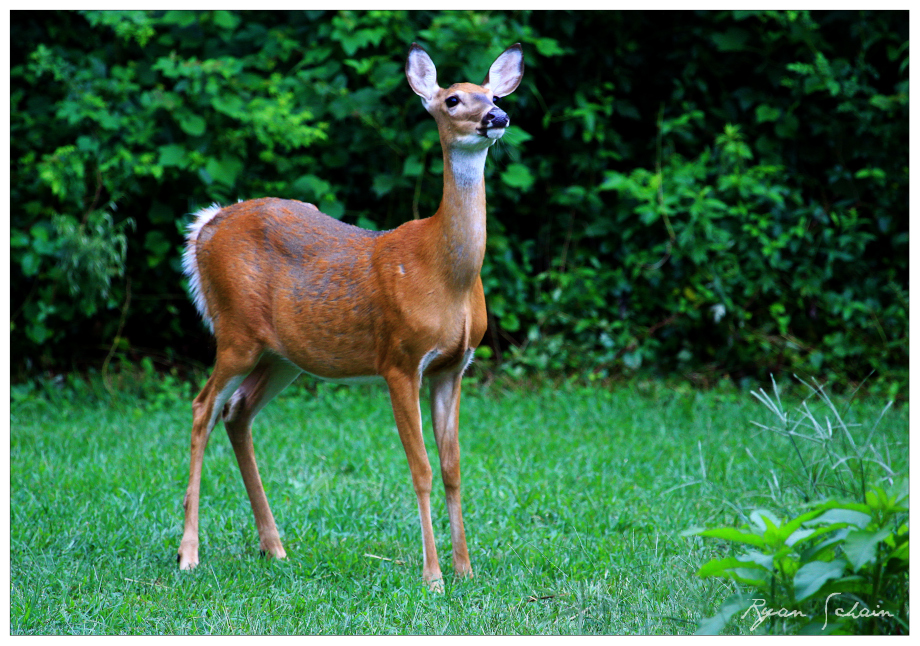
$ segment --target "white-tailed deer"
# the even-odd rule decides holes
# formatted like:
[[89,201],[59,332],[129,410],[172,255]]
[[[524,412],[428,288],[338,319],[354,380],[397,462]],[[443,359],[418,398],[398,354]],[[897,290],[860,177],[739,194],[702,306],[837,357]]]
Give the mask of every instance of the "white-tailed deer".
[[440,89],[432,59],[413,43],[406,64],[407,81],[437,123],[444,159],[443,198],[434,217],[407,222],[392,231],[376,232],[350,226],[320,213],[312,204],[271,198],[242,202],[223,208],[216,205],[199,212],[189,231],[183,263],[195,303],[216,337],[216,362],[210,378],[194,401],[189,484],[185,499],[184,532],[178,552],[179,568],[188,569],[198,565],[199,492],[204,451],[214,424],[223,418],[255,516],[262,552],[279,559],[286,556],[260,479],[253,450],[251,423],[256,414],[303,371],[331,382],[382,378],[388,386],[395,421],[409,464],[421,521],[424,579],[436,587],[441,577],[430,513],[432,474],[423,439],[419,395],[422,378],[429,378],[433,427],[438,449],[450,523],[454,571],[459,575],[472,575],[461,512],[458,426],[461,378],[486,330],[486,310],[480,272],[486,247],[486,209],[484,167],[488,148],[504,134],[510,118],[493,103],[517,89],[524,71],[521,45],[509,48],[493,62],[482,85],[459,83]]

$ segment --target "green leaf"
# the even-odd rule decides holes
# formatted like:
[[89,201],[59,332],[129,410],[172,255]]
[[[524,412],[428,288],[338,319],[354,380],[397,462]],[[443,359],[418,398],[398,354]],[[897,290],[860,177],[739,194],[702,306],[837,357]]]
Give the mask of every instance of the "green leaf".
[[53,335],[53,332],[47,328],[42,323],[36,322],[30,322],[26,328],[26,335],[34,342],[40,345],[42,344]]
[[417,177],[424,171],[422,160],[414,156],[409,156],[404,161],[402,175],[408,177]]
[[19,248],[28,247],[30,242],[30,238],[24,231],[13,229],[11,231],[10,246],[13,248]]
[[745,594],[737,594],[729,597],[724,601],[715,615],[701,622],[694,634],[699,635],[718,635],[735,614],[750,607],[753,601],[753,596]]
[[605,171],[605,178],[598,188],[601,191],[611,190],[620,191],[629,180],[626,175],[615,171]]
[[377,196],[381,197],[391,192],[398,184],[398,179],[392,175],[388,174],[380,174],[375,176],[372,183],[372,189]]
[[564,54],[568,51],[564,47],[560,46],[558,41],[556,39],[545,37],[535,38],[531,41],[540,55],[544,57],[550,57]]
[[807,563],[800,568],[793,578],[793,583],[796,601],[801,602],[807,599],[820,590],[822,586],[830,580],[842,577],[846,563],[840,559],[829,562],[820,561]]
[[755,118],[758,123],[771,122],[778,120],[781,115],[781,110],[773,106],[762,104],[756,108],[755,114]]
[[713,559],[705,564],[698,570],[697,575],[702,578],[718,576],[727,576],[727,573],[732,570],[743,569],[769,571],[770,568],[764,566],[760,561],[764,559],[754,559],[744,560],[738,557],[731,556],[720,559]]
[[729,541],[742,543],[761,548],[765,547],[766,543],[763,537],[757,534],[742,531],[735,528],[726,527],[720,528],[704,530],[697,534],[701,536],[713,538],[718,538]]
[[218,10],[213,12],[213,22],[223,30],[232,31],[237,27],[241,19],[239,16],[232,12],[223,10]]
[[733,27],[722,33],[712,33],[712,39],[718,50],[723,52],[740,51],[744,50],[750,34],[744,29]]
[[493,350],[489,346],[484,345],[477,347],[474,354],[477,359],[482,360],[486,360],[490,359],[493,355]]
[[333,199],[334,200],[320,200],[318,208],[325,214],[335,219],[341,219],[345,212],[345,208],[343,204]]
[[292,189],[296,192],[304,196],[306,200],[318,202],[323,199],[332,192],[332,185],[327,181],[315,175],[309,174],[299,177],[293,184]]
[[506,171],[502,173],[501,178],[504,183],[509,186],[520,189],[525,192],[530,189],[533,184],[535,179],[527,166],[519,163],[513,163],[508,166]]
[[887,561],[896,559],[905,561],[905,563],[909,561],[909,541],[905,541],[897,546],[888,556]]
[[854,177],[858,179],[873,179],[879,181],[885,181],[886,174],[884,170],[877,168],[863,168],[855,173]]
[[374,221],[363,215],[358,217],[356,224],[359,227],[368,230],[375,231],[379,229],[379,228]]
[[228,187],[233,187],[236,183],[238,177],[242,171],[243,167],[242,161],[235,157],[231,156],[216,158],[209,158],[205,167],[210,176],[216,181]]
[[874,532],[862,530],[850,532],[842,544],[842,548],[854,571],[858,572],[867,563],[874,563],[876,559],[877,545],[892,533],[888,530],[881,530]]
[[20,265],[24,275],[28,277],[35,276],[39,271],[41,264],[41,257],[37,254],[30,251],[25,253],[20,260]]
[[520,329],[520,322],[516,314],[512,313],[507,313],[500,318],[501,327],[508,332],[515,332]]
[[179,118],[179,124],[183,131],[191,136],[196,137],[203,135],[206,128],[206,123],[205,119],[198,115],[190,113],[186,113]]
[[852,525],[864,529],[871,521],[871,515],[850,509],[840,508],[831,508],[807,524],[841,524]]
[[158,164],[162,166],[176,166],[181,167],[185,165],[186,159],[186,148],[178,144],[170,144],[159,147],[159,159]]
[[227,94],[212,97],[210,103],[214,109],[229,116],[236,118],[242,118],[246,116],[246,108],[245,103],[241,97],[235,94]]
[[763,509],[758,509],[751,513],[749,517],[754,525],[763,533],[769,529],[775,529],[781,525],[781,522],[771,511]]

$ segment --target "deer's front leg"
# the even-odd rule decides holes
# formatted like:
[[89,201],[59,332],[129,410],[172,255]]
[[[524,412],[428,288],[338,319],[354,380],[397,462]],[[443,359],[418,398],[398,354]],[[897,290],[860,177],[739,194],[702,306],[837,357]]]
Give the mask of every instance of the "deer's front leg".
[[422,535],[423,557],[423,579],[434,589],[440,589],[442,576],[438,561],[431,520],[430,503],[430,496],[432,485],[432,472],[423,440],[419,402],[420,376],[394,372],[386,377],[396,424],[408,461],[418,504]]
[[430,379],[431,409],[434,431],[437,443],[450,525],[454,572],[459,576],[473,576],[467,546],[461,505],[460,486],[459,415],[462,371],[458,373],[441,375]]

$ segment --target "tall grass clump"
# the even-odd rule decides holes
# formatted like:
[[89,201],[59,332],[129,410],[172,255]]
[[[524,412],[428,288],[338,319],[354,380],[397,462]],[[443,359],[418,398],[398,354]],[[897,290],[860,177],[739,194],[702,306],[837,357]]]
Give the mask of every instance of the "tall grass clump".
[[702,622],[697,632],[716,635],[733,622],[742,631],[778,634],[906,634],[908,630],[909,530],[909,495],[906,475],[895,472],[887,442],[875,437],[879,422],[893,403],[885,405],[870,428],[848,420],[852,399],[842,410],[820,384],[803,383],[809,394],[791,411],[786,408],[774,380],[772,397],[762,389],[751,394],[773,415],[771,423],[753,423],[762,430],[789,441],[789,461],[772,464],[767,478],[780,513],[761,508],[749,513],[740,527],[694,528],[684,534],[724,540],[732,545],[731,555],[704,563],[696,575],[723,579],[733,590],[714,616]]

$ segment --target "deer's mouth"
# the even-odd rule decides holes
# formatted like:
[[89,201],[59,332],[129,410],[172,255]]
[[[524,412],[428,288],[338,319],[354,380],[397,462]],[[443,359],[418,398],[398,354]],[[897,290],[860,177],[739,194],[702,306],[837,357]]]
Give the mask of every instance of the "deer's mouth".
[[477,132],[482,136],[491,139],[498,139],[502,137],[507,127],[507,121],[505,125],[489,124],[477,128]]

